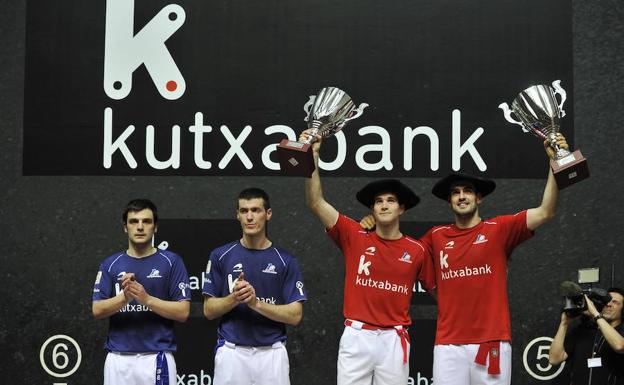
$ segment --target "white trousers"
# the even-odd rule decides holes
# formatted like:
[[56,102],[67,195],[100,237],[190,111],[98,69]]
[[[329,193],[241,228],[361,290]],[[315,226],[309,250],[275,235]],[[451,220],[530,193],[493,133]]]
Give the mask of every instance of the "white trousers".
[[289,374],[289,361],[285,345],[281,342],[277,342],[271,346],[265,347],[254,347],[238,346],[226,341],[224,346],[218,348],[215,357],[215,363],[213,385],[290,385]]
[[509,385],[511,382],[511,365],[512,351],[510,342],[501,341],[500,346],[500,374],[496,375],[488,374],[489,356],[485,366],[481,365],[475,363],[475,358],[479,349],[479,344],[451,345],[434,345],[434,351],[433,374],[433,383],[436,385]]
[[[409,363],[403,364],[403,350],[401,344],[401,339],[395,330],[373,330],[357,329],[350,326],[346,326],[340,340],[337,368],[337,385],[403,385],[407,384],[409,373]],[[407,349],[407,357],[409,357],[409,343]]]
[[[156,380],[157,353],[120,354],[120,353],[109,352],[106,358],[104,368],[104,385],[154,385]],[[169,385],[177,385],[176,373],[177,374],[176,364],[172,353],[165,352],[168,367],[169,379]]]

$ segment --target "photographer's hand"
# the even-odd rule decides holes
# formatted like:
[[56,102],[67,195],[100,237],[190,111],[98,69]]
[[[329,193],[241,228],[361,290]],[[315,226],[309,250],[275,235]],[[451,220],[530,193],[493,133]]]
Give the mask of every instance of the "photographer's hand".
[[561,319],[560,323],[565,326],[567,327],[569,324],[571,319],[575,318],[575,317],[568,315],[564,310],[561,314]]
[[587,310],[589,314],[587,314],[593,318],[600,314],[596,308],[594,304],[588,296],[584,294],[585,300],[587,304]]
[[[614,327],[611,323],[611,319],[610,321],[601,316],[595,320],[597,325],[604,337],[606,341],[614,352],[621,354],[624,354],[624,338]],[[585,295],[589,312],[595,317],[600,314],[591,300]],[[611,306],[611,301],[610,303],[605,306]]]

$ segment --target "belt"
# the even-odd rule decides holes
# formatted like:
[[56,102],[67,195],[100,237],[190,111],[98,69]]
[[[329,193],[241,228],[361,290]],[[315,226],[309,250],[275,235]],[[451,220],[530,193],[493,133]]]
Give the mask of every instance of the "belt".
[[348,319],[344,321],[344,325],[360,330],[362,329],[367,330],[395,330],[398,335],[400,339],[403,353],[403,364],[408,364],[408,345],[410,341],[409,333],[407,328],[400,325],[391,327],[382,327],[368,324],[358,321]]
[[217,349],[223,346],[233,349],[239,349],[258,350],[278,348],[285,345],[285,342],[281,341],[275,341],[272,345],[260,346],[254,346],[238,345],[221,338],[217,339],[217,344],[215,348],[215,353]]
[[475,364],[476,363],[480,365],[485,366],[487,357],[489,356],[488,374],[500,374],[500,341],[488,341],[480,344],[475,360]]

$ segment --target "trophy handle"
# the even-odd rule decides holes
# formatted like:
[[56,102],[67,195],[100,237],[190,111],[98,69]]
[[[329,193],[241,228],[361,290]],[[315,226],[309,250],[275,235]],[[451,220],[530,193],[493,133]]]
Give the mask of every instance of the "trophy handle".
[[566,99],[567,95],[565,90],[560,86],[561,80],[557,80],[552,83],[552,85],[555,90],[555,94],[559,94],[561,98],[561,102],[560,102],[558,107],[560,112],[560,116],[561,118],[565,116],[566,114],[564,110],[563,109],[563,105]]
[[512,112],[507,103],[502,103],[497,107],[503,110],[504,116],[505,118],[508,122],[516,124],[520,126],[525,133],[526,133],[530,132],[527,130],[522,122],[516,120],[511,116]]
[[309,100],[304,104],[303,109],[306,113],[306,118],[305,116],[304,121],[308,122],[308,117],[310,113],[310,111],[314,103],[316,96],[317,95],[310,95],[309,98]]
[[352,116],[344,120],[343,124],[340,125],[343,126],[347,122],[351,120],[355,119],[362,115],[364,108],[368,107],[370,105],[366,103],[361,103],[358,108],[354,110],[355,114]]

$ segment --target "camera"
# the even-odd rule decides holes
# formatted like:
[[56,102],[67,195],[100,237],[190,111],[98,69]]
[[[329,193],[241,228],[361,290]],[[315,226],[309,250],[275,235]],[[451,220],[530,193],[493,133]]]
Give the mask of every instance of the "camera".
[[[577,316],[587,309],[587,304],[584,295],[586,295],[593,303],[598,311],[601,312],[605,305],[612,300],[607,290],[596,287],[592,287],[592,284],[599,282],[599,268],[586,268],[578,270],[578,284],[570,281],[565,281],[561,283],[561,293],[563,297],[563,310],[569,316]],[[584,287],[579,286],[584,284]]]

